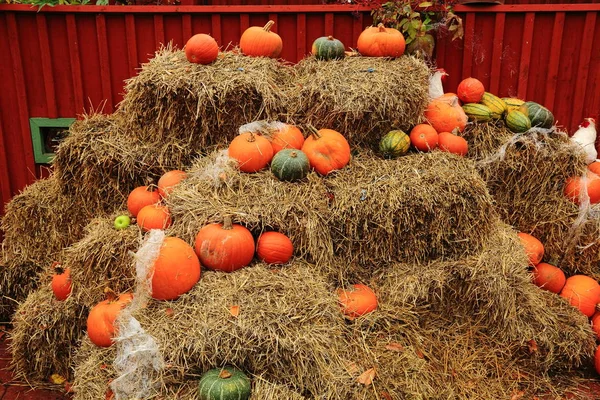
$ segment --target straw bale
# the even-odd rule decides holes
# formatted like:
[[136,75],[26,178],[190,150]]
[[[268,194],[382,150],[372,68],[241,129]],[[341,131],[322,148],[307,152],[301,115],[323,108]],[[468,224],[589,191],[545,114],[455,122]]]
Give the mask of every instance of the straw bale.
[[[135,128],[133,133],[136,137],[162,141],[166,138],[177,138],[196,151],[203,151],[212,146],[228,142],[237,135],[239,126],[251,121],[265,119],[277,119],[286,112],[286,98],[285,89],[292,76],[290,67],[279,61],[263,57],[247,57],[234,50],[221,53],[218,59],[211,65],[192,64],[188,62],[183,51],[167,47],[159,50],[149,62],[145,64],[137,76],[127,81],[125,98],[120,107],[127,116],[129,126]],[[155,129],[148,130],[149,125]]]
[[402,129],[408,132],[412,127],[422,121],[422,115],[429,101],[429,69],[423,61],[410,56],[405,56],[394,60],[374,57],[348,57],[342,60],[320,61],[312,57],[300,61],[296,66],[297,77],[290,93],[290,109],[293,119],[299,124],[311,124],[316,127],[335,129],[344,135],[352,145],[373,146],[378,143],[382,135],[393,129]]
[[459,258],[480,251],[484,242],[491,232],[496,215],[491,198],[472,161],[444,152],[411,154],[394,160],[384,160],[363,152],[352,160],[350,166],[327,178],[325,184],[333,194],[330,228],[336,254],[344,255],[348,261],[368,265],[384,261],[414,262],[438,258]]
[[86,336],[81,342],[73,357],[72,365],[74,377],[73,386],[74,395],[73,400],[95,400],[107,398],[106,394],[111,380],[116,378],[116,373],[112,365],[116,355],[116,346],[112,346],[107,348],[102,348],[95,345]]
[[209,222],[222,222],[224,216],[231,215],[233,222],[242,224],[252,231],[256,237],[264,230],[276,230],[289,236],[294,244],[297,256],[303,257],[310,261],[319,261],[326,260],[332,255],[332,245],[328,230],[328,204],[327,191],[321,177],[312,172],[304,181],[292,183],[279,181],[269,170],[253,174],[241,173],[223,151],[217,151],[206,157],[199,159],[188,171],[188,178],[175,188],[166,201],[174,222],[168,232],[192,244],[200,228]]

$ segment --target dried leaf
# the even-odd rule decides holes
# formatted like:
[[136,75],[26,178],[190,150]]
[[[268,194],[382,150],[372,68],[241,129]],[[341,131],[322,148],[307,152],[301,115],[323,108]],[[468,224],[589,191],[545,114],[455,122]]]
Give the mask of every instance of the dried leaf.
[[171,308],[167,308],[165,311],[166,315],[171,318],[174,314],[174,310]]
[[237,318],[239,316],[240,310],[240,306],[238,305],[234,305],[229,308],[229,311],[232,316]]
[[346,366],[346,368],[347,372],[351,375],[358,373],[359,369],[358,364],[355,362],[348,362]]
[[66,378],[65,378],[59,374],[52,374],[50,377],[50,382],[57,385],[61,385],[65,383],[66,382]]
[[516,400],[521,399],[524,395],[525,394],[524,391],[515,391],[517,390],[513,391],[512,396],[510,400]]
[[528,341],[528,347],[530,354],[533,354],[537,352],[538,351],[538,347],[537,342],[533,339]]
[[387,392],[381,392],[381,395],[384,400],[393,400],[392,396]]
[[357,378],[357,382],[366,386],[367,385],[371,385],[375,377],[376,373],[376,372],[375,368],[370,368],[364,372]]
[[416,352],[416,354],[419,358],[424,359],[424,353],[419,349],[418,349],[414,352]]
[[404,347],[401,344],[393,342],[388,344],[387,344],[385,348],[388,350],[398,352],[402,352],[404,351]]

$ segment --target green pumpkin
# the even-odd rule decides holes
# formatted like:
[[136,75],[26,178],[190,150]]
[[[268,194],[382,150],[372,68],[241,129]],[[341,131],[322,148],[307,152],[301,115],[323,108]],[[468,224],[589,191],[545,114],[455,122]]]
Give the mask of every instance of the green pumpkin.
[[345,57],[345,47],[342,42],[332,36],[328,36],[326,37],[321,37],[317,39],[313,42],[312,49],[312,54],[319,60],[326,60],[341,59]]
[[527,116],[531,122],[531,127],[551,128],[554,123],[554,117],[552,113],[546,108],[539,104],[534,102],[529,101],[524,103],[519,107],[519,111],[520,111]]
[[239,370],[233,367],[227,366],[222,368],[211,369],[202,375],[199,382],[198,397],[201,400],[245,400],[249,399],[251,392],[251,383],[249,377]]
[[383,154],[384,158],[396,158],[406,153],[407,153],[411,143],[410,138],[406,133],[401,130],[393,130],[383,136],[379,144],[379,151]]
[[293,182],[305,178],[310,170],[310,163],[308,158],[305,153],[297,149],[283,149],[274,156],[271,162],[271,170],[273,173],[279,180]]

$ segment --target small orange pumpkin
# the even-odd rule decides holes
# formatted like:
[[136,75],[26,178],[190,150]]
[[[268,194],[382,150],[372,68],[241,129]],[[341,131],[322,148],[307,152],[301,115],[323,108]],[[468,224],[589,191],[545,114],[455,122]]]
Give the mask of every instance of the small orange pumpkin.
[[275,24],[274,21],[268,21],[264,27],[253,26],[245,30],[240,39],[240,48],[243,54],[250,56],[261,57],[261,56],[273,58],[277,58],[280,56],[283,46],[282,38],[277,34],[271,31],[272,26]]
[[255,248],[254,238],[248,229],[238,224],[233,224],[230,217],[226,217],[223,224],[215,223],[207,225],[200,229],[195,240],[195,250],[202,264],[208,268],[214,270],[228,272],[232,272],[250,264],[254,256]]
[[519,232],[518,236],[521,242],[524,247],[529,260],[529,265],[534,266],[538,264],[542,261],[544,254],[545,250],[542,242],[533,236],[529,234],[523,232]]
[[536,285],[541,288],[557,294],[561,292],[566,282],[566,278],[564,272],[559,268],[547,263],[541,262],[534,266],[532,272],[533,276],[533,280]]
[[594,356],[594,363],[595,369],[598,374],[600,374],[600,345],[596,348]]
[[600,312],[598,311],[597,310],[591,318],[591,320],[592,330],[595,332],[597,339],[600,339]]
[[284,234],[277,232],[271,231],[269,232],[265,232],[258,237],[257,244],[257,254],[260,260],[269,264],[284,264],[288,262],[292,256],[294,249],[293,244],[289,238]]
[[393,28],[387,28],[381,23],[376,27],[368,27],[359,35],[357,43],[357,48],[361,55],[369,57],[399,57],[403,55],[405,50],[406,44],[404,37],[401,32]]
[[301,150],[305,140],[303,135],[301,131],[295,126],[287,124],[283,124],[277,131],[272,134],[271,139],[271,143],[273,150],[273,155],[277,154],[281,150],[287,148],[291,148]]
[[159,193],[161,197],[165,198],[173,191],[174,187],[187,177],[186,172],[179,170],[172,170],[162,175],[157,184]]
[[[574,176],[567,179],[565,186],[564,193],[567,198],[579,206],[580,203],[580,196],[586,185],[581,176]],[[589,197],[590,204],[596,204],[600,202],[600,177],[594,173],[588,173],[586,178],[587,188],[587,193]]]
[[461,81],[458,86],[457,90],[457,94],[460,100],[466,103],[478,103],[482,98],[485,92],[485,87],[480,80],[470,77]]
[[52,266],[55,272],[52,277],[51,285],[53,293],[58,300],[63,301],[67,299],[71,293],[72,288],[71,283],[71,273],[70,268],[63,269],[59,263],[55,262]]
[[431,126],[438,132],[451,132],[457,129],[461,132],[465,129],[468,121],[468,118],[462,108],[458,103],[458,97],[454,97],[450,99],[441,99],[432,100],[425,111],[425,117]]
[[117,328],[114,324],[117,317],[121,310],[127,306],[133,300],[133,294],[129,293],[122,294],[118,296],[111,290],[108,287],[105,291],[106,299],[96,305],[91,309],[87,319],[87,332],[90,339],[94,344],[100,347],[110,347],[113,343],[112,339],[117,333]]
[[323,129],[317,130],[311,126],[312,134],[306,138],[301,150],[306,154],[309,160],[311,167],[321,175],[326,175],[335,170],[343,168],[349,163],[351,156],[349,143],[343,135],[336,131],[331,129]]
[[262,136],[250,132],[246,132],[240,134],[231,141],[228,150],[229,157],[237,160],[239,164],[239,169],[243,172],[251,173],[256,172],[266,167],[273,158],[273,149],[269,140]]
[[575,275],[567,278],[565,285],[560,294],[560,296],[568,300],[570,304],[576,307],[586,316],[591,317],[595,312],[596,306],[600,300],[600,286],[597,281],[590,277],[585,275]]
[[131,191],[128,197],[127,202],[127,206],[130,213],[135,217],[137,217],[137,215],[142,208],[148,205],[155,204],[160,201],[160,195],[154,186],[140,186]]
[[599,161],[595,161],[588,165],[588,170],[594,173],[595,174],[600,176],[600,163]]
[[434,150],[438,145],[438,133],[431,125],[427,124],[418,124],[411,130],[410,135],[410,140],[412,145],[418,150],[424,152],[428,152]]
[[185,55],[189,62],[203,64],[205,65],[214,62],[218,56],[219,48],[216,40],[207,34],[195,34],[187,42],[185,46]]
[[338,289],[337,292],[343,313],[349,317],[353,318],[361,316],[376,310],[378,304],[377,297],[373,291],[367,286],[363,284],[354,284],[350,290]]
[[438,146],[441,151],[448,152],[463,156],[467,155],[468,149],[468,142],[464,138],[449,132],[440,132],[438,136]]
[[169,210],[166,206],[158,204],[154,204],[143,207],[139,212],[137,219],[137,225],[141,227],[146,232],[152,229],[167,229],[172,223]]
[[176,237],[166,237],[162,244],[157,257],[152,267],[152,298],[159,300],[173,300],[192,289],[195,284],[199,281],[201,274],[201,269],[200,262],[192,247],[188,245],[185,241]]

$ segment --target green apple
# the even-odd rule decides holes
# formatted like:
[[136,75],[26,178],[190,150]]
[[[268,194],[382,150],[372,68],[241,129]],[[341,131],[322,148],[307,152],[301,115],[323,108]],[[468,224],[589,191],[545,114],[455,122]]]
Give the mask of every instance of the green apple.
[[118,230],[120,230],[125,229],[129,227],[131,221],[129,216],[125,215],[121,215],[114,219],[114,227]]

